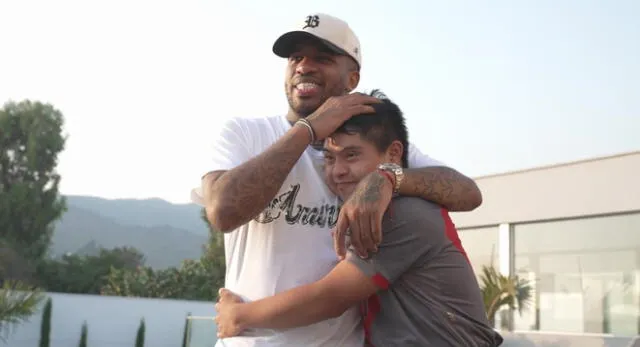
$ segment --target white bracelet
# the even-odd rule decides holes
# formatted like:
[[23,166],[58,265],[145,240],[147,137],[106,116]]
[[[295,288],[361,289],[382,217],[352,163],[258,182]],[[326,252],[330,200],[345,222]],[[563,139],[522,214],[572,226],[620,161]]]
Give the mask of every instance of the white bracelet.
[[303,118],[302,118],[295,122],[297,123],[294,124],[300,124],[304,126],[308,129],[310,135],[311,141],[311,143],[314,143],[316,138],[314,129],[313,128],[309,122],[309,121]]

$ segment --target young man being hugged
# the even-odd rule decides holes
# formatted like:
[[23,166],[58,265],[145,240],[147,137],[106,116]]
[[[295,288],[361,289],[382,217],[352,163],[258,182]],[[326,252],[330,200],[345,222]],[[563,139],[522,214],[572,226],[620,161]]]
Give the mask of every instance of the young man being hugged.
[[[502,343],[502,338],[488,323],[476,277],[464,252],[455,241],[457,233],[446,209],[434,203],[415,197],[395,196],[384,216],[382,224],[383,236],[377,252],[363,258],[350,249],[345,260],[340,262],[331,272],[319,281],[288,290],[273,296],[247,303],[228,290],[221,290],[221,299],[216,306],[218,329],[220,338],[235,336],[250,328],[283,329],[304,326],[339,316],[353,306],[361,304],[367,346],[495,347]],[[373,105],[375,113],[352,117],[324,142],[324,170],[326,183],[341,199],[346,200],[353,194],[368,194],[355,191],[358,183],[372,172],[379,170],[381,179],[388,179],[396,187],[403,175],[393,175],[388,172],[407,166],[408,135],[401,109],[381,93],[375,90],[372,94],[382,101]]]

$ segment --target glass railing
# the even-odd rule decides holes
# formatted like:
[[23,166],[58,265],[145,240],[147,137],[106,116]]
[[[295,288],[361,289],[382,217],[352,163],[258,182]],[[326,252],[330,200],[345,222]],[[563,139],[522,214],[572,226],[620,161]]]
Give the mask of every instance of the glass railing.
[[189,316],[187,325],[187,342],[186,347],[214,347],[217,340],[217,328],[213,317],[199,316]]

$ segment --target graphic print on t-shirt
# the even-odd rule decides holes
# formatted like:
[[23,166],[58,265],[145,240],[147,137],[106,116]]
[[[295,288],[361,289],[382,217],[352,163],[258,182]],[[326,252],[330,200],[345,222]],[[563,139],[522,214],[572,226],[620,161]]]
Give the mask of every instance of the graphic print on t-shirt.
[[278,219],[283,217],[287,223],[291,225],[298,224],[318,227],[323,228],[327,227],[331,228],[336,225],[339,213],[339,206],[331,204],[322,204],[315,206],[307,206],[297,203],[296,199],[302,186],[299,183],[291,186],[288,190],[276,196],[265,210],[254,219],[257,223],[268,224],[273,222]]

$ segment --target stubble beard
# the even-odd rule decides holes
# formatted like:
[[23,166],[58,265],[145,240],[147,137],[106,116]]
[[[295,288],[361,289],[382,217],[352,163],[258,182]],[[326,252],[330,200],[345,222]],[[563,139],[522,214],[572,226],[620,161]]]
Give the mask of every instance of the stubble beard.
[[287,93],[287,98],[290,110],[292,110],[297,116],[301,118],[305,118],[314,113],[329,97],[323,97],[320,102],[316,105],[311,105],[307,106],[301,105],[296,103],[291,93]]
[[322,103],[316,106],[305,107],[303,106],[297,105],[291,96],[288,96],[288,101],[290,110],[292,110],[297,116],[301,118],[305,118],[307,117],[317,110]]
[[290,111],[293,111],[298,117],[302,118],[306,118],[315,112],[318,108],[324,104],[329,97],[334,96],[340,96],[344,95],[348,93],[347,89],[343,87],[337,87],[322,96],[321,101],[317,105],[313,106],[306,106],[296,105],[292,93],[288,88],[286,91],[286,95],[289,106]]

